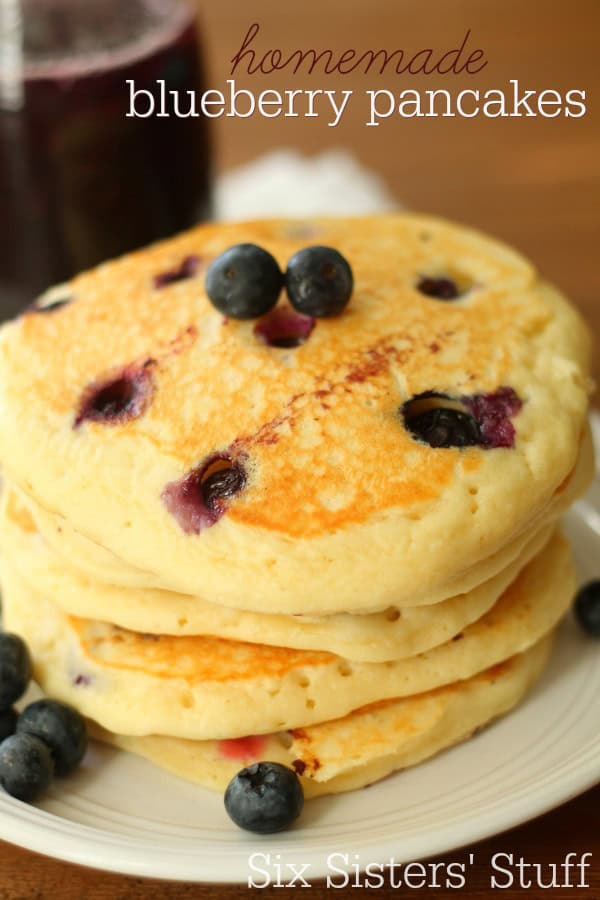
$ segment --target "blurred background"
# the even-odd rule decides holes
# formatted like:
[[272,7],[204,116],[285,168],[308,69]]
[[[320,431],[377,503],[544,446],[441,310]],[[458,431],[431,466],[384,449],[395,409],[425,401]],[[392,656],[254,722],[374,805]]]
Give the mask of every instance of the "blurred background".
[[[211,214],[211,195],[227,214],[252,207],[252,191],[266,208],[276,194],[280,207],[289,189],[290,213],[304,200],[335,212],[342,201],[379,207],[394,203],[463,221],[515,244],[570,295],[600,332],[600,267],[596,260],[600,237],[600,73],[597,51],[600,29],[600,0],[372,0],[307,0],[296,4],[275,0],[188,0],[192,10],[182,11],[182,0],[0,0],[0,200],[4,212],[0,243],[0,303],[4,315],[14,312],[47,286],[105,258],[169,234]],[[255,50],[333,49],[448,49],[458,46],[470,28],[469,46],[483,49],[489,64],[478,75],[404,75],[355,72],[346,76],[284,72],[248,76],[241,65],[235,75],[236,85],[253,91],[303,89],[352,90],[356,93],[337,128],[327,127],[328,118],[223,118],[205,121],[126,118],[126,77],[143,87],[166,75],[170,88],[224,88],[236,52],[253,21],[260,25]],[[586,90],[587,114],[581,118],[404,118],[394,115],[375,128],[366,126],[365,89],[449,89],[509,89],[509,79],[517,79],[523,89]],[[341,151],[350,155],[303,166],[288,157],[247,169],[255,160],[285,148],[313,159],[323,152]],[[193,20],[197,15],[200,39],[197,46]]]

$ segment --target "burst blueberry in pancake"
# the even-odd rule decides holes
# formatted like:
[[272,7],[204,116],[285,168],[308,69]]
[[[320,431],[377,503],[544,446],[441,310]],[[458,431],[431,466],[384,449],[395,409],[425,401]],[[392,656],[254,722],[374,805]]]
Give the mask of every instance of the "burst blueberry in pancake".
[[[79,276],[67,288],[75,300],[47,316],[29,313],[4,328],[0,342],[0,452],[8,477],[45,509],[68,520],[77,531],[151,577],[153,585],[260,612],[315,614],[372,610],[459,594],[466,572],[502,550],[540,516],[577,460],[587,410],[589,349],[587,333],[574,310],[514,251],[463,227],[420,216],[402,215],[358,219],[316,220],[309,241],[284,221],[207,225]],[[350,303],[339,316],[317,320],[303,343],[292,347],[275,347],[258,338],[255,323],[224,318],[209,302],[203,285],[207,266],[227,248],[247,241],[266,249],[283,269],[294,254],[312,243],[336,248],[352,266],[354,287]],[[450,399],[444,427],[459,445],[432,446],[408,428],[401,410],[428,391]],[[208,505],[203,495],[203,472],[216,457],[232,470],[225,493]],[[456,298],[440,298],[418,289],[423,276],[452,279],[461,288]],[[82,416],[92,390],[117,381],[119,397],[100,400],[100,416]],[[191,275],[156,289],[155,280],[161,273],[176,272],[191,256],[200,260]],[[138,378],[147,366],[152,372],[151,396]],[[457,399],[464,408],[460,427],[451,426]],[[283,294],[276,308],[288,307]]]

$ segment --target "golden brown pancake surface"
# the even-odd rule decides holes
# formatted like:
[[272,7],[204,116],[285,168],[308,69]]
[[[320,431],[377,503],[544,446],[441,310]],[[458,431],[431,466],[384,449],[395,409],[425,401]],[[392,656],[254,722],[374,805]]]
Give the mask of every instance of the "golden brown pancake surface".
[[[0,353],[0,453],[11,479],[50,511],[65,516],[77,529],[140,569],[156,574],[156,584],[232,605],[243,595],[248,608],[287,612],[371,610],[458,580],[470,565],[498,551],[540,514],[575,463],[587,405],[587,336],[577,317],[560,296],[540,282],[530,264],[504,246],[465,229],[426,217],[402,216],[314,221],[311,238],[287,221],[208,225],[80,276],[66,288],[73,301],[49,313],[29,312],[3,330]],[[337,318],[318,320],[305,343],[290,350],[267,346],[255,335],[254,322],[227,320],[208,302],[204,288],[205,267],[225,248],[247,240],[272,251],[282,268],[299,247],[314,243],[334,246],[344,254],[354,270],[355,289],[348,308]],[[486,395],[504,388],[514,389],[524,406],[511,420],[516,432],[515,448],[432,448],[410,434],[399,412],[406,401],[429,390],[457,397]],[[217,523],[199,533],[186,533],[164,503],[165,489],[218,454],[241,464],[248,480]],[[80,419],[81,408],[91,390],[119,377],[144,381],[137,417],[115,424]],[[426,274],[453,276],[464,292],[450,303],[426,296],[418,290],[419,279]],[[199,258],[197,275],[160,289],[154,278],[177,268],[189,255]]]

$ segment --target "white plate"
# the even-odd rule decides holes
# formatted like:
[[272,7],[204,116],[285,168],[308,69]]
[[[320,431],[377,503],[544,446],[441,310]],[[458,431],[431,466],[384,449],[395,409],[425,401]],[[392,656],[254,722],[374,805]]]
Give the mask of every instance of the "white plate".
[[[275,863],[309,866],[304,877],[315,879],[330,873],[329,854],[347,854],[348,865],[404,861],[439,855],[515,826],[560,804],[600,781],[600,644],[583,634],[570,617],[564,624],[549,670],[525,703],[514,712],[467,742],[419,766],[355,793],[309,801],[296,828],[279,835],[258,837],[237,830],[226,816],[220,796],[177,779],[134,756],[100,746],[92,747],[81,770],[67,780],[57,781],[42,803],[34,807],[23,804],[0,792],[0,838],[50,856],[106,870],[165,879],[244,883],[252,873],[259,883],[266,877],[248,867],[251,854],[271,854],[271,873],[275,878]],[[600,575],[600,474],[587,497],[568,515],[567,522],[582,580]],[[600,416],[593,419],[596,444],[600,448]],[[343,869],[338,855],[332,863]],[[254,863],[264,869],[262,858]]]

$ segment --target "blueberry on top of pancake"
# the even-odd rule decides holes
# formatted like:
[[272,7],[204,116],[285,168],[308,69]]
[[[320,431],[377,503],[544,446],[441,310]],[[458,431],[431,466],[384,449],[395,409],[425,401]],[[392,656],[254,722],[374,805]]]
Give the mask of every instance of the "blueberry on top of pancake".
[[[579,456],[589,397],[589,336],[578,315],[561,294],[542,281],[528,261],[504,245],[461,226],[422,216],[402,215],[316,220],[310,237],[286,220],[207,224],[78,276],[67,288],[77,300],[50,316],[28,315],[2,327],[0,339],[0,453],[8,477],[43,508],[66,519],[81,534],[115,554],[124,564],[152,574],[157,586],[207,597],[234,606],[244,597],[250,609],[275,612],[375,610],[431,594],[456,595],[467,570],[497,553],[543,515],[555,492],[574,469]],[[249,243],[265,249],[283,272],[291,258],[317,241],[347,259],[353,274],[352,298],[341,315],[319,319],[302,343],[276,348],[254,331],[260,321],[225,318],[209,301],[202,278],[192,276],[157,291],[153,280],[162,273],[177,273],[186,259],[200,257],[206,267],[230,247]],[[199,531],[183,529],[163,500],[165,490],[225,448],[234,448],[249,476],[242,490],[227,493],[218,522]],[[74,429],[85,390],[105,375],[152,358],[152,398],[139,415],[119,415],[117,399],[106,404],[117,413],[110,421],[89,415]],[[462,446],[433,447],[413,436],[397,413],[408,400],[432,390],[462,398],[461,436]],[[415,289],[420,278],[430,273],[455,280],[461,296],[444,303]],[[477,444],[473,419],[483,439]],[[287,305],[281,295],[274,309]]]

